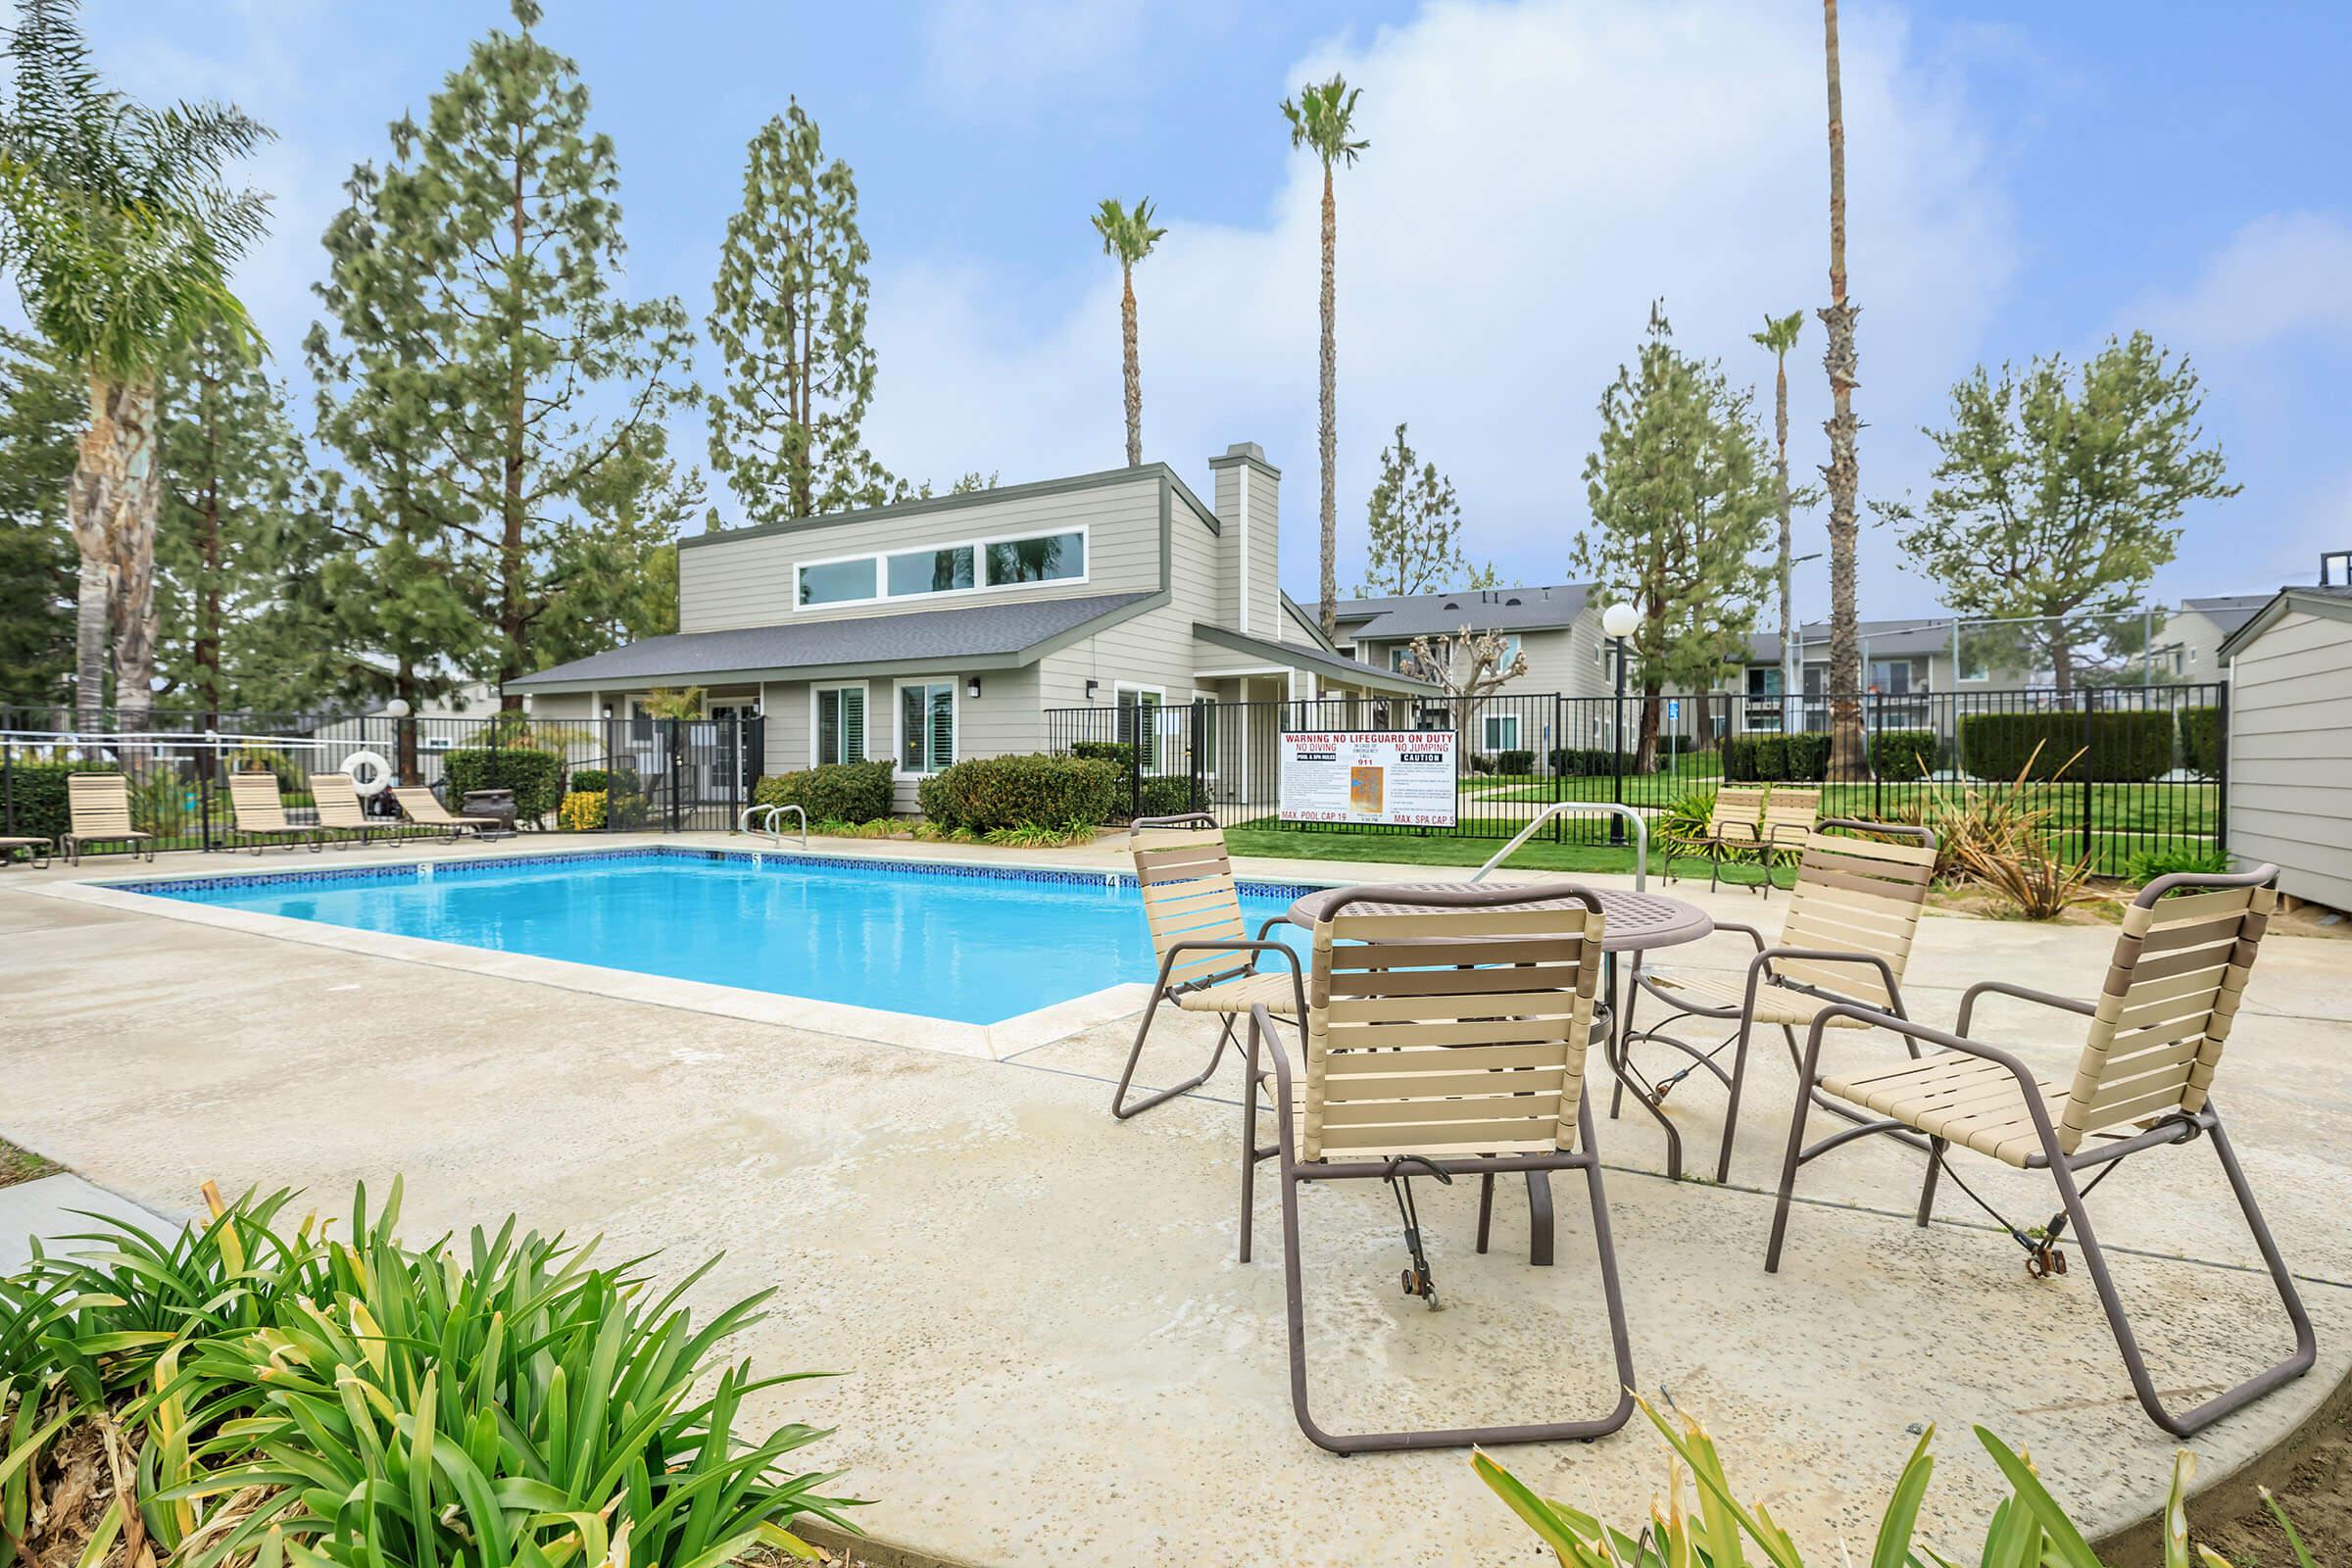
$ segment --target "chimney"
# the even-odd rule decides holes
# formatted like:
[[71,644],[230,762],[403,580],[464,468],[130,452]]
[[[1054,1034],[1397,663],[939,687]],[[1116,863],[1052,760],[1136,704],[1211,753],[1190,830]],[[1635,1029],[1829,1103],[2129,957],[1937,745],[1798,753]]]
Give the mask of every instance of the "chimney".
[[1214,475],[1214,509],[1221,528],[1217,546],[1220,621],[1243,634],[1271,639],[1281,636],[1282,616],[1279,581],[1279,470],[1267,463],[1262,446],[1254,442],[1235,442],[1221,455],[1208,460]]
[[2338,585],[2352,586],[2352,550],[2322,553],[2319,586],[2325,587]]

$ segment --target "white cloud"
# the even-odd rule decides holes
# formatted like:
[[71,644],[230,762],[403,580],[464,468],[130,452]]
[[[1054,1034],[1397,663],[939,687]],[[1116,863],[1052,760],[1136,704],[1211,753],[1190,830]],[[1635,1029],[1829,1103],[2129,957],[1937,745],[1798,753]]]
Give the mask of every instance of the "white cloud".
[[[1637,342],[1650,299],[1664,296],[1681,341],[1769,384],[1769,364],[1747,340],[1766,313],[1818,305],[1826,294],[1826,173],[1820,30],[1806,13],[1705,0],[1662,8],[1636,0],[1547,0],[1526,5],[1440,3],[1365,41],[1328,46],[1273,78],[1292,82],[1342,71],[1362,92],[1363,162],[1338,175],[1342,584],[1360,567],[1361,510],[1384,439],[1398,419],[1457,482],[1479,553],[1531,580],[1564,574],[1569,537],[1585,514],[1582,468],[1599,391]],[[1900,23],[1872,11],[1848,19],[1844,52],[1853,287],[1861,317],[1865,491],[1889,495],[1925,472],[1920,424],[1967,362],[2015,264],[2008,219],[1962,109],[1918,68]],[[1285,580],[1311,588],[1319,481],[1314,448],[1319,172],[1302,154],[1259,224],[1223,228],[1165,214],[1171,232],[1139,272],[1147,451],[1205,483],[1204,457],[1237,439],[1260,440],[1284,471]],[[1043,330],[1008,338],[1010,280],[929,263],[878,270],[873,317],[883,375],[868,434],[892,467],[916,474],[999,468],[1009,481],[1112,465],[1122,453],[1116,280],[1106,261],[1098,281]],[[1821,458],[1820,328],[1811,318],[1792,366],[1792,462],[1801,475]],[[1924,608],[1926,589],[1895,574],[1892,540],[1874,533],[1865,546],[1871,607]]]
[[2288,211],[2264,216],[2240,227],[2214,256],[2187,290],[2151,297],[2138,316],[2166,338],[2181,341],[2195,353],[2220,357],[2320,338],[2338,346],[2352,343],[2352,295],[2344,286],[2352,271],[2352,223],[2337,214]]

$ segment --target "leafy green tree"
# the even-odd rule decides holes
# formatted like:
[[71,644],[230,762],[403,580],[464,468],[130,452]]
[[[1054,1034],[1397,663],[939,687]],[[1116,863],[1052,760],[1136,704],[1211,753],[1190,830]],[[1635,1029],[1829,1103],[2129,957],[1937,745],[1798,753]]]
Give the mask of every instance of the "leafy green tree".
[[278,677],[288,584],[295,565],[326,548],[325,522],[299,435],[285,413],[283,386],[269,379],[227,333],[214,328],[176,355],[165,367],[161,447],[165,498],[157,545],[160,691],[172,707],[192,710],[216,725],[225,710],[306,706],[309,697]]
[[[28,338],[0,331],[0,708],[23,707],[45,710],[64,700],[74,655],[75,550],[65,517],[68,485],[77,461],[78,436],[88,413],[82,378],[60,365],[45,347]],[[37,727],[54,727],[44,714]]]
[[[1802,311],[1779,318],[1767,317],[1763,330],[1751,335],[1751,339],[1775,357],[1775,474],[1777,493],[1778,534],[1775,569],[1784,676],[1788,668],[1797,632],[1792,609],[1792,496],[1788,476],[1788,403],[1787,358],[1801,333]],[[1795,689],[1784,689],[1784,704],[1794,704],[1799,696]]]
[[1833,413],[1825,427],[1832,454],[1824,472],[1828,492],[1832,604],[1829,680],[1832,700],[1832,768],[1837,777],[1860,777],[1867,765],[1860,704],[1861,687],[1857,596],[1859,514],[1858,420],[1852,409],[1852,391],[1859,381],[1855,324],[1860,310],[1849,301],[1845,246],[1846,232],[1845,151],[1838,0],[1824,0],[1829,159],[1830,304],[1818,312],[1828,333],[1824,363],[1832,390]]
[[1352,137],[1352,117],[1361,89],[1350,89],[1337,74],[1328,82],[1304,86],[1296,100],[1287,100],[1280,106],[1290,125],[1293,147],[1306,146],[1318,159],[1322,167],[1321,226],[1319,398],[1321,629],[1326,640],[1336,638],[1336,551],[1337,529],[1336,460],[1336,208],[1333,173],[1336,165],[1353,165],[1370,142]]
[[[323,293],[341,344],[320,335],[321,384],[339,386],[320,432],[368,478],[368,542],[441,586],[391,590],[385,614],[401,623],[366,645],[414,678],[421,654],[502,684],[583,650],[557,630],[591,623],[573,596],[596,593],[612,572],[634,570],[670,533],[646,522],[669,513],[661,495],[678,479],[666,453],[665,414],[698,394],[681,373],[693,344],[684,309],[672,298],[631,303],[617,292],[623,254],[617,158],[610,138],[589,128],[589,96],[573,63],[537,40],[535,0],[513,0],[518,32],[490,32],[429,102],[424,122],[396,122],[388,164],[354,172],[352,206],[329,226],[330,280]],[[489,621],[487,642],[452,624],[458,603],[478,600]]]
[[1600,400],[1601,436],[1585,468],[1592,523],[1573,540],[1572,561],[1578,569],[1632,600],[1642,613],[1632,644],[1643,698],[1636,766],[1647,770],[1654,757],[1661,693],[1668,685],[1701,692],[1717,686],[1728,663],[1743,656],[1764,583],[1751,559],[1764,547],[1776,493],[1746,394],[1733,391],[1717,363],[1696,361],[1676,350],[1662,306],[1652,306],[1646,337],[1633,367],[1623,367]]
[[1104,199],[1093,220],[1103,241],[1104,253],[1120,263],[1122,277],[1122,337],[1127,462],[1131,467],[1142,465],[1142,407],[1137,308],[1133,284],[1133,268],[1149,255],[1167,230],[1152,226],[1152,209],[1149,199],[1140,199],[1131,212],[1114,199]]
[[862,445],[861,425],[873,393],[876,366],[866,335],[868,250],[858,226],[858,198],[852,170],[840,159],[824,162],[818,127],[794,101],[749,143],[742,209],[728,220],[707,326],[725,363],[722,390],[709,399],[710,461],[726,477],[749,522],[760,523],[877,505],[894,498],[893,482]]
[[1381,474],[1368,500],[1368,576],[1358,592],[1364,597],[1414,594],[1457,588],[1477,589],[1494,586],[1498,580],[1492,564],[1473,566],[1461,552],[1462,516],[1451,480],[1412,450],[1407,442],[1405,422],[1397,424],[1393,444],[1382,452]]
[[2143,600],[2154,572],[2173,559],[2187,506],[2236,495],[2220,449],[2203,441],[2199,381],[2186,359],[2175,360],[2143,331],[2112,339],[2075,374],[2063,356],[2036,357],[2021,369],[2004,363],[1997,379],[1981,367],[1953,388],[1950,425],[1924,430],[1939,449],[1935,484],[1923,513],[1898,503],[1878,509],[1902,526],[1902,541],[1956,613],[1994,618],[2033,617],[2028,646],[2051,668],[2060,691],[2073,688],[2083,647],[2118,637],[2124,655],[2135,650],[2145,622],[2130,614]]
[[78,555],[75,697],[81,728],[103,728],[110,626],[119,724],[141,729],[152,707],[155,542],[161,505],[156,383],[165,358],[209,326],[220,326],[241,343],[251,337],[247,317],[225,282],[235,260],[265,229],[267,198],[226,186],[224,172],[270,133],[235,108],[204,102],[152,110],[105,87],[90,63],[73,0],[22,0],[7,49],[14,66],[13,89],[0,105],[0,265],[16,274],[25,314],[39,334],[87,380],[87,422],[66,507]]

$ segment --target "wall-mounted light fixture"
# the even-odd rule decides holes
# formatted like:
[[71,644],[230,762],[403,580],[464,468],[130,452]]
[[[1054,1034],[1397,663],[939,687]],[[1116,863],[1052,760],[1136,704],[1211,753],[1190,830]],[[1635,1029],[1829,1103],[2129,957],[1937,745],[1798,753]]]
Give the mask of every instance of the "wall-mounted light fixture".
[[1094,703],[1099,692],[1101,683],[1099,679],[1089,678],[1084,683],[1085,700],[1090,704]]
[[982,684],[980,676],[975,675],[970,677],[967,682],[967,697],[974,700],[980,699]]

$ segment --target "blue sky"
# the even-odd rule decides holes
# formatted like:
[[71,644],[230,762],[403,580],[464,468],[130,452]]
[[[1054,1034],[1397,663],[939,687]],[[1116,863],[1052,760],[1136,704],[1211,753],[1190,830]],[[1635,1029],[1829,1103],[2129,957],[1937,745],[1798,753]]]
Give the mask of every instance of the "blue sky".
[[[944,480],[975,466],[1016,482],[1121,461],[1115,277],[1087,221],[1102,195],[1152,196],[1173,232],[1140,273],[1147,451],[1205,487],[1209,454],[1254,438],[1283,469],[1284,581],[1303,599],[1314,589],[1314,172],[1287,143],[1278,99],[1336,67],[1361,85],[1369,153],[1340,184],[1342,583],[1359,570],[1362,509],[1382,441],[1399,418],[1460,488],[1475,553],[1521,581],[1564,578],[1599,393],[1662,295],[1683,340],[1769,389],[1769,365],[1745,338],[1766,313],[1819,305],[1827,287],[1818,8],[1802,0],[1533,0],[1527,4],[1251,5],[1235,0],[957,0],[836,6],[549,1],[541,35],[578,61],[622,162],[632,291],[678,294],[699,319],[748,135],[796,94],[857,172],[873,267],[880,386],[868,437],[894,471]],[[2343,439],[2352,338],[2352,218],[2342,174],[2352,7],[2307,5],[1851,4],[1844,23],[1866,496],[1923,492],[1930,459],[1916,426],[1938,417],[1949,384],[1981,360],[2085,350],[2138,324],[2194,357],[2209,385],[2206,418],[2246,493],[2195,516],[2163,595],[2257,590],[2308,576],[2317,551],[2352,543],[2352,446]],[[279,231],[239,279],[297,388],[321,229],[353,162],[384,156],[386,123],[421,105],[504,3],[88,0],[101,66],[142,96],[230,96],[281,132],[254,173],[278,198]],[[1926,613],[1936,597],[1884,529],[1864,541],[1864,613]],[[1810,321],[1792,365],[1792,458],[1801,472],[1823,456],[1819,325]],[[1818,565],[1800,580],[1800,611],[1824,608]],[[1800,549],[1821,549],[1820,515],[1800,519]]]

